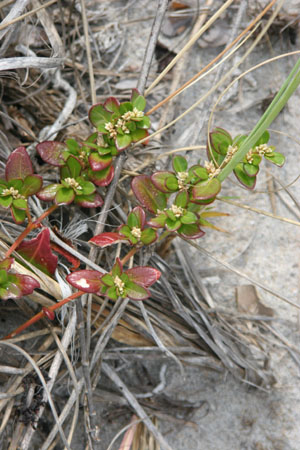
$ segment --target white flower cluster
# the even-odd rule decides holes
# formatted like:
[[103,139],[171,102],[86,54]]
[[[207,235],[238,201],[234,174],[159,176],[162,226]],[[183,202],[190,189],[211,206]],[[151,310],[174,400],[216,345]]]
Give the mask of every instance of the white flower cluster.
[[125,292],[124,291],[125,284],[121,279],[120,277],[116,275],[114,278],[114,282],[115,286],[118,290],[121,295]]
[[205,161],[205,169],[207,170],[209,178],[212,178],[216,176],[220,173],[220,168],[216,168],[213,162],[214,161]]
[[63,180],[72,188],[76,189],[81,190],[82,188],[78,182],[73,178],[68,177]]
[[11,187],[3,190],[1,195],[3,196],[12,195],[13,198],[16,199],[25,199],[25,197],[19,193],[20,192],[12,187]]
[[144,112],[139,110],[135,107],[134,106],[133,111],[129,111],[123,114],[118,120],[115,124],[111,122],[106,123],[105,128],[109,133],[110,137],[110,138],[115,139],[117,136],[117,129],[120,127],[125,134],[129,134],[130,130],[127,128],[126,123],[132,119],[136,118],[140,118],[144,116]]

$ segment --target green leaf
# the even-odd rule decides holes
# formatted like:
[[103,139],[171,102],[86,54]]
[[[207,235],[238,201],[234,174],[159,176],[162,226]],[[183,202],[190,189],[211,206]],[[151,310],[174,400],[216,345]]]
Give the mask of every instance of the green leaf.
[[248,189],[252,189],[255,187],[256,181],[256,177],[249,177],[243,170],[243,166],[240,162],[240,164],[238,164],[234,170],[234,174],[235,174],[238,180],[242,185]]
[[[95,185],[91,182],[87,181],[80,181],[80,185],[82,188],[82,195],[88,196],[94,193],[96,189]],[[77,194],[78,196],[78,193]]]
[[75,193],[73,189],[72,188],[60,187],[57,191],[55,198],[55,203],[58,204],[68,204],[72,203],[75,198]]
[[[155,186],[158,189],[162,192],[167,193],[173,192],[177,190],[178,190],[178,183],[177,179],[173,173],[168,171],[160,171],[152,174],[151,179],[152,182]],[[167,182],[168,180],[168,184],[167,186]]]
[[181,156],[175,156],[173,159],[172,164],[175,171],[176,172],[186,172],[188,168],[188,166],[187,162],[185,158]]
[[130,228],[136,227],[140,227],[140,224],[138,219],[135,214],[131,212],[128,216],[127,223]]
[[161,228],[165,226],[166,221],[167,217],[165,213],[163,213],[153,218],[148,221],[148,224],[154,227],[155,228]]
[[17,190],[20,191],[23,185],[23,181],[20,179],[13,179],[9,181],[8,186],[8,187],[12,187]]
[[136,124],[137,128],[145,129],[149,129],[151,125],[151,122],[148,116],[143,116],[142,118],[134,119],[138,121],[137,122]]
[[181,225],[181,221],[182,220],[178,219],[174,221],[169,218],[167,218],[166,222],[165,226],[166,224],[167,229],[171,231],[175,231],[179,229]]
[[11,206],[13,199],[12,195],[10,195],[8,196],[0,197],[0,204],[2,207],[7,209],[8,208]]
[[130,135],[133,142],[138,142],[138,141],[143,139],[147,137],[149,133],[148,132],[146,129],[139,129],[139,128],[134,131],[131,132]]
[[116,146],[119,151],[122,150],[123,150],[128,147],[131,143],[132,139],[130,135],[128,134],[126,134],[122,135],[118,134],[116,140]]
[[126,285],[126,293],[129,299],[136,300],[136,301],[140,300],[144,300],[148,298],[150,295],[150,293],[147,288],[146,288],[135,283],[131,281],[129,281]]
[[192,224],[197,222],[197,216],[193,213],[189,211],[181,217],[181,222],[184,224]]
[[131,111],[133,110],[133,106],[131,102],[124,102],[120,104],[120,106],[119,111],[121,115],[125,114],[126,112]]
[[114,280],[112,276],[113,275],[107,274],[106,274],[101,277],[101,282],[110,287],[110,286],[114,286]]
[[12,204],[11,209],[12,216],[14,220],[17,224],[21,223],[25,220],[26,216],[26,212],[27,211],[16,208],[15,208]]
[[245,163],[243,165],[243,170],[249,177],[253,177],[257,175],[259,171],[259,167],[253,164]]
[[89,119],[92,124],[96,127],[98,127],[98,125],[103,125],[106,123],[110,122],[111,120],[112,113],[111,113],[104,108],[102,104],[96,104],[90,108],[89,115]]
[[30,175],[25,178],[24,183],[20,191],[21,194],[26,197],[31,196],[35,194],[40,191],[41,188],[43,183],[42,177],[41,177],[37,175]]
[[2,285],[7,282],[8,277],[7,275],[7,271],[4,269],[0,269],[0,285]]
[[80,146],[75,139],[67,139],[66,141],[66,145],[69,150],[74,154],[77,155],[80,149]]
[[189,174],[189,178],[192,184],[193,184],[200,180],[208,180],[208,175],[207,170],[203,167],[199,165],[195,165],[190,168],[188,172]]
[[255,144],[255,146],[259,146],[268,142],[270,137],[270,135],[267,129],[258,140]]
[[117,300],[119,296],[118,295],[116,289],[117,288],[113,286],[113,287],[108,288],[105,293],[106,296],[113,300]]
[[280,167],[283,166],[283,165],[285,161],[285,157],[281,153],[273,152],[272,153],[264,155],[265,159],[266,159],[276,165]]
[[116,261],[112,269],[112,274],[115,278],[115,276],[119,276],[120,277],[122,273],[123,270],[122,265],[122,264],[119,258],[116,258]]
[[145,98],[141,95],[136,96],[132,102],[133,107],[135,107],[140,111],[144,111],[144,110],[146,106],[146,102]]
[[194,224],[182,224],[182,226],[176,232],[187,239],[196,239],[202,237],[205,233],[200,229],[198,225]]
[[69,156],[66,162],[66,164],[68,168],[70,173],[70,177],[75,179],[80,175],[81,171],[82,168],[80,163],[73,155]]
[[188,193],[188,192],[184,190],[184,191],[179,192],[176,196],[175,201],[175,205],[180,207],[184,208],[187,206],[189,198]]
[[18,209],[25,210],[27,209],[27,200],[25,199],[20,198],[18,199],[13,199],[13,201],[12,203],[14,207]]
[[157,233],[154,229],[150,228],[146,228],[148,229],[143,230],[141,236],[141,243],[142,241],[144,245],[149,245],[156,241],[157,237]]
[[[211,146],[214,151],[222,155],[226,155],[228,147],[228,146],[232,144],[232,138],[230,134],[225,130],[221,128],[215,128],[209,135],[209,141]],[[210,156],[210,150],[208,144],[208,153]]]
[[201,182],[195,185],[192,191],[192,201],[197,200],[205,200],[213,198],[218,194],[221,189],[221,184],[217,178],[212,178],[212,179],[206,182]]

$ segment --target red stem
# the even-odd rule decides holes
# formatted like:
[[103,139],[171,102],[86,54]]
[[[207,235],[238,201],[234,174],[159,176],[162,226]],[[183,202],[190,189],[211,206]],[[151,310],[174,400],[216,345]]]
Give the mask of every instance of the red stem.
[[20,234],[16,240],[12,245],[7,251],[4,258],[8,258],[12,253],[21,243],[31,231],[39,226],[42,221],[56,209],[58,208],[58,205],[53,205],[47,209],[35,222],[29,222],[25,230]]
[[[11,333],[2,339],[3,340],[11,339],[26,329],[30,326],[38,321],[44,317],[45,317],[45,312],[42,310],[26,322],[16,329]],[[46,310],[54,311],[70,301],[84,294],[84,292],[82,291],[78,291],[76,292],[70,296],[62,300],[56,304],[46,308],[48,309]]]

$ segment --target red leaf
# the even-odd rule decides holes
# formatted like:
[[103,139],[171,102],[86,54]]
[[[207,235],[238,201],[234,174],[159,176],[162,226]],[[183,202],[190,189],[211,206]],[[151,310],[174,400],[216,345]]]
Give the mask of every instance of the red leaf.
[[63,157],[63,152],[68,150],[67,146],[63,143],[55,141],[46,141],[39,143],[36,147],[36,148],[41,158],[46,162],[52,165],[57,166],[61,166],[65,165],[65,160]]
[[139,266],[141,267],[137,267],[130,269],[126,270],[126,274],[129,276],[130,280],[144,287],[148,287],[155,283],[160,277],[162,273],[158,270],[154,268],[147,266]]
[[74,287],[84,292],[91,293],[95,293],[99,291],[102,285],[101,281],[101,277],[103,273],[97,271],[89,270],[79,270],[81,271],[74,272],[66,277],[66,280]]
[[24,180],[28,175],[33,175],[33,170],[31,161],[25,147],[19,147],[13,151],[9,157],[6,164],[5,173],[6,180],[9,181],[13,179],[20,179]]
[[32,277],[27,275],[24,275],[14,274],[17,280],[15,283],[19,288],[21,290],[21,294],[20,297],[28,295],[32,293],[34,289],[39,288],[40,288],[40,285],[38,281]]
[[121,241],[125,242],[128,240],[118,233],[114,232],[105,232],[100,234],[93,237],[89,242],[94,244],[103,248],[107,246],[109,246],[115,243],[117,243]]
[[40,232],[36,238],[30,240],[26,240],[21,243],[16,249],[18,253],[35,266],[48,275],[53,275],[55,271],[57,266],[57,262],[58,258],[52,253],[50,245],[50,234],[49,229],[45,228]]
[[163,210],[167,207],[166,195],[157,189],[152,182],[149,176],[145,175],[141,175],[136,177],[132,181],[132,189],[135,195],[141,204],[151,212],[156,213],[158,209]]

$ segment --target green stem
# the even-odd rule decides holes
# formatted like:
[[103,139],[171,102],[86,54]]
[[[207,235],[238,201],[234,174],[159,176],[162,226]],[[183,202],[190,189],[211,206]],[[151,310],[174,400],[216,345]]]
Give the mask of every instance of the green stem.
[[20,234],[16,240],[12,245],[7,251],[4,258],[8,258],[12,253],[21,243],[31,231],[38,227],[42,221],[56,209],[58,208],[58,205],[53,205],[47,210],[34,222],[29,222],[25,230]]
[[291,96],[300,84],[300,58],[283,84],[281,88],[265,112],[251,132],[247,138],[242,144],[239,149],[217,177],[221,183],[231,172],[232,172],[239,162],[241,162],[248,152],[255,144],[257,141],[279,114]]

